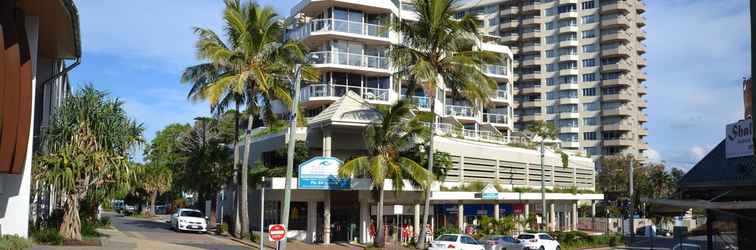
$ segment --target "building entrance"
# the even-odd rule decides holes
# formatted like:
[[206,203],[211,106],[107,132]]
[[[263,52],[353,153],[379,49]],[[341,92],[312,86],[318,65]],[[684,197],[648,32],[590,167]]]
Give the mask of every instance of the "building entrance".
[[355,191],[331,191],[331,230],[332,234],[331,239],[334,242],[348,242],[356,240],[359,238],[359,209],[355,209],[355,204],[359,204],[358,199],[359,194]]

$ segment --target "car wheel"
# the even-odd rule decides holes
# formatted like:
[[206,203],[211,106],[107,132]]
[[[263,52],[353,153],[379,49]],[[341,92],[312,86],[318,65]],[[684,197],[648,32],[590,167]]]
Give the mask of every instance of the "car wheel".
[[538,249],[541,250],[545,250],[544,246],[542,246]]
[[556,250],[561,250],[560,246],[558,246],[557,245]]

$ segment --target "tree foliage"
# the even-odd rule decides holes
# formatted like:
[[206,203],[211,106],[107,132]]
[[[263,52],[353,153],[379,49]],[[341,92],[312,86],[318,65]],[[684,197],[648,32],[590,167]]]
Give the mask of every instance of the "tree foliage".
[[233,173],[232,158],[231,160],[232,153],[231,149],[223,143],[218,126],[218,121],[213,118],[196,118],[195,124],[178,138],[176,153],[178,157],[178,163],[175,167],[173,175],[173,179],[179,189],[185,192],[197,193],[201,200],[206,200],[211,197],[220,190],[222,185],[230,179]]
[[[134,177],[129,161],[131,149],[142,142],[143,126],[135,121],[130,119],[123,108],[123,102],[115,98],[108,97],[108,93],[94,89],[92,85],[87,85],[65,100],[53,116],[49,127],[45,130],[44,141],[50,153],[37,158],[36,167],[40,169],[40,181],[53,186],[65,197],[63,221],[59,230],[64,238],[77,240],[81,240],[81,221],[79,215],[79,204],[90,192],[119,190],[128,189],[129,180]],[[94,197],[95,204],[99,200],[108,197],[104,195],[100,197]],[[101,195],[109,192],[100,192]]]

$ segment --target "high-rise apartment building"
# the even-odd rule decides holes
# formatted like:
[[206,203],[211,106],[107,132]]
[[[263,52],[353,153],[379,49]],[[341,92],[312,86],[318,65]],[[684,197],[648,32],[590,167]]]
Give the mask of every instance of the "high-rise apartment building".
[[647,105],[643,98],[646,93],[645,53],[646,48],[643,42],[646,38],[644,13],[647,6],[640,0],[480,0],[471,2],[460,8],[459,14],[475,13],[482,19],[481,28],[485,33],[501,37],[501,42],[511,48],[514,56],[514,130],[524,130],[528,122],[543,120],[554,123],[558,129],[563,148],[577,150],[593,156],[604,155],[631,154],[641,156],[648,147],[644,140],[648,133],[644,125],[648,118],[643,112]]

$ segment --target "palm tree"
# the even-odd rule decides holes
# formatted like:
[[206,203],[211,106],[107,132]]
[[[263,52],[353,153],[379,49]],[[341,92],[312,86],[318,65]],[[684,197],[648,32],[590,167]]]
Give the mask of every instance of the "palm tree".
[[[259,107],[270,108],[269,102],[273,99],[279,100],[285,104],[292,102],[287,85],[287,76],[292,74],[294,64],[304,62],[306,48],[301,43],[295,42],[282,42],[285,26],[278,20],[275,11],[269,7],[261,7],[252,1],[243,3],[239,0],[226,0],[223,18],[225,22],[225,41],[212,30],[198,27],[193,29],[199,38],[196,44],[198,57],[209,62],[187,68],[183,74],[182,80],[194,84],[190,93],[193,99],[209,101],[212,108],[221,112],[231,105],[235,105],[237,112],[236,124],[238,129],[238,111],[240,105],[245,105],[248,111],[258,111]],[[235,205],[235,221],[234,231],[237,236],[249,234],[249,223],[247,209],[247,176],[251,146],[251,138],[248,133],[252,129],[254,118],[259,112],[250,112],[242,164],[236,175],[239,179]],[[318,76],[311,67],[304,67],[305,79],[313,79]],[[235,140],[234,167],[239,163],[239,150]]]
[[170,190],[172,182],[172,172],[168,166],[166,165],[149,164],[144,166],[144,169],[140,172],[139,181],[141,187],[149,196],[149,200],[150,214],[151,216],[155,215],[155,207],[158,194]]
[[[391,26],[393,30],[402,33],[404,43],[394,46],[390,53],[391,62],[397,70],[395,78],[402,80],[407,79],[422,87],[429,99],[432,113],[436,111],[435,102],[437,88],[444,87],[451,90],[453,97],[462,97],[475,104],[486,105],[490,100],[489,96],[496,87],[496,82],[487,76],[481,70],[485,65],[499,62],[503,59],[495,53],[480,51],[474,48],[479,41],[479,33],[477,29],[478,20],[473,15],[466,15],[459,19],[454,18],[454,9],[462,1],[454,0],[414,0],[419,18],[418,22],[408,21],[398,22]],[[434,113],[431,123],[431,131],[428,154],[428,170],[433,172],[433,145],[434,131],[437,120]],[[430,211],[430,194],[426,192],[423,225],[427,225]],[[422,226],[417,248],[424,248],[425,238],[425,226]]]
[[54,114],[50,125],[45,131],[44,140],[51,153],[38,158],[36,164],[40,171],[40,180],[47,185],[51,185],[65,198],[63,207],[64,211],[63,219],[59,229],[60,234],[66,239],[81,240],[81,222],[79,214],[79,203],[92,191],[105,186],[129,183],[129,179],[134,177],[130,166],[129,157],[133,147],[143,142],[142,135],[144,129],[142,125],[130,119],[123,108],[123,102],[117,99],[109,98],[107,93],[100,91],[89,85],[81,89],[75,94],[65,99],[63,104]]
[[377,191],[379,196],[377,207],[377,233],[374,244],[379,248],[384,246],[384,233],[381,229],[383,222],[384,182],[387,178],[392,180],[394,192],[398,195],[404,189],[404,179],[407,178],[425,190],[432,181],[432,174],[414,161],[406,157],[400,155],[402,150],[406,150],[414,146],[415,139],[425,133],[427,129],[423,127],[417,119],[408,120],[411,115],[410,104],[404,101],[400,101],[392,106],[377,108],[382,115],[382,120],[368,126],[364,137],[368,155],[358,157],[347,162],[339,168],[339,176],[344,177],[371,177],[373,189]]

